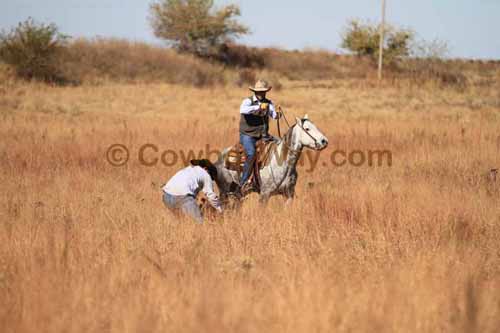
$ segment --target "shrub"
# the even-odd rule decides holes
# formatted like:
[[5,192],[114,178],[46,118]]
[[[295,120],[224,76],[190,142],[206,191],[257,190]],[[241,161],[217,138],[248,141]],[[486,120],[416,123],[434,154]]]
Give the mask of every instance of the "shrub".
[[8,64],[14,67],[18,76],[25,79],[38,79],[49,82],[62,82],[64,79],[58,69],[57,62],[58,57],[63,50],[66,44],[67,36],[60,34],[58,28],[53,24],[38,24],[31,17],[25,21],[20,23],[17,27],[10,30],[10,32],[2,32],[0,35],[0,58]]
[[[342,48],[346,49],[360,56],[367,56],[375,60],[379,58],[380,30],[380,26],[368,23],[363,23],[358,20],[350,20],[342,35]],[[415,34],[411,31],[394,27],[390,25],[385,25],[384,41],[383,48],[385,61],[389,63],[398,58],[405,57],[410,55],[410,46]]]
[[414,40],[410,48],[410,56],[414,58],[433,59],[442,59],[446,57],[449,53],[449,47],[447,42],[439,39],[430,40],[430,41],[422,39],[420,40]]
[[151,15],[150,19],[155,35],[160,38],[168,41],[179,50],[205,57],[216,53],[219,46],[241,35],[248,33],[248,28],[236,21],[234,17],[240,15],[239,7],[235,5],[227,5],[218,10],[213,10],[213,0],[159,0],[151,5],[150,10]]

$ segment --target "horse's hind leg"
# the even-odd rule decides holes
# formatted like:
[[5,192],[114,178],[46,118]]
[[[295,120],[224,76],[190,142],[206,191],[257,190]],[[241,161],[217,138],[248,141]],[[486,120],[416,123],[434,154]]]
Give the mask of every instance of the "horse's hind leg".
[[228,195],[226,191],[220,191],[219,196],[220,201],[224,203],[225,202],[228,200]]

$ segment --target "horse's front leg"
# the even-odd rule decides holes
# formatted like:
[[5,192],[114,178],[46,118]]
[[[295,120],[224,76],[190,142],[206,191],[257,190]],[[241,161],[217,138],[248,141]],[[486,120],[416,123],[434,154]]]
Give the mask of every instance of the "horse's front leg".
[[294,175],[290,182],[283,192],[283,195],[286,199],[286,205],[291,204],[295,196],[295,187],[297,179],[297,177],[298,176]]
[[259,203],[264,206],[266,206],[269,200],[271,194],[268,192],[261,192],[259,199]]
[[288,205],[291,204],[295,196],[295,189],[293,188],[289,189],[287,189],[283,194],[286,199],[285,205],[286,204]]

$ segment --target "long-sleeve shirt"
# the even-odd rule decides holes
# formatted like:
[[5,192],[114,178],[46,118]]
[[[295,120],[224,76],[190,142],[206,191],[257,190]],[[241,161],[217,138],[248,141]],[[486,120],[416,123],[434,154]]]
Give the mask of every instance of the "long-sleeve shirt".
[[222,211],[220,200],[214,191],[211,177],[206,170],[199,166],[189,166],[177,172],[162,188],[165,193],[172,195],[190,195],[196,197],[200,190],[203,191],[209,202],[214,208],[220,212]]
[[[244,99],[240,107],[240,114],[258,114],[261,110],[260,111],[260,106],[261,102],[257,99],[255,95],[250,98],[248,98]],[[278,115],[276,111],[273,102],[269,103],[269,114],[273,119],[277,119]]]

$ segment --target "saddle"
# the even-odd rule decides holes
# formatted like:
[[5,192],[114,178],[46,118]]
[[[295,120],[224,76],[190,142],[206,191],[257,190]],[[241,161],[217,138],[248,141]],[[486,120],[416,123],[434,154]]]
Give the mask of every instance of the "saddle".
[[[243,172],[243,168],[247,158],[243,145],[241,143],[237,143],[231,147],[225,159],[225,167],[231,170],[238,172],[239,175]],[[259,139],[256,144],[256,151],[254,159],[253,171],[252,175],[255,176],[255,172],[258,175],[260,169],[265,165],[270,154],[271,149],[275,144],[274,140],[264,139]],[[258,180],[260,183],[260,175]]]

